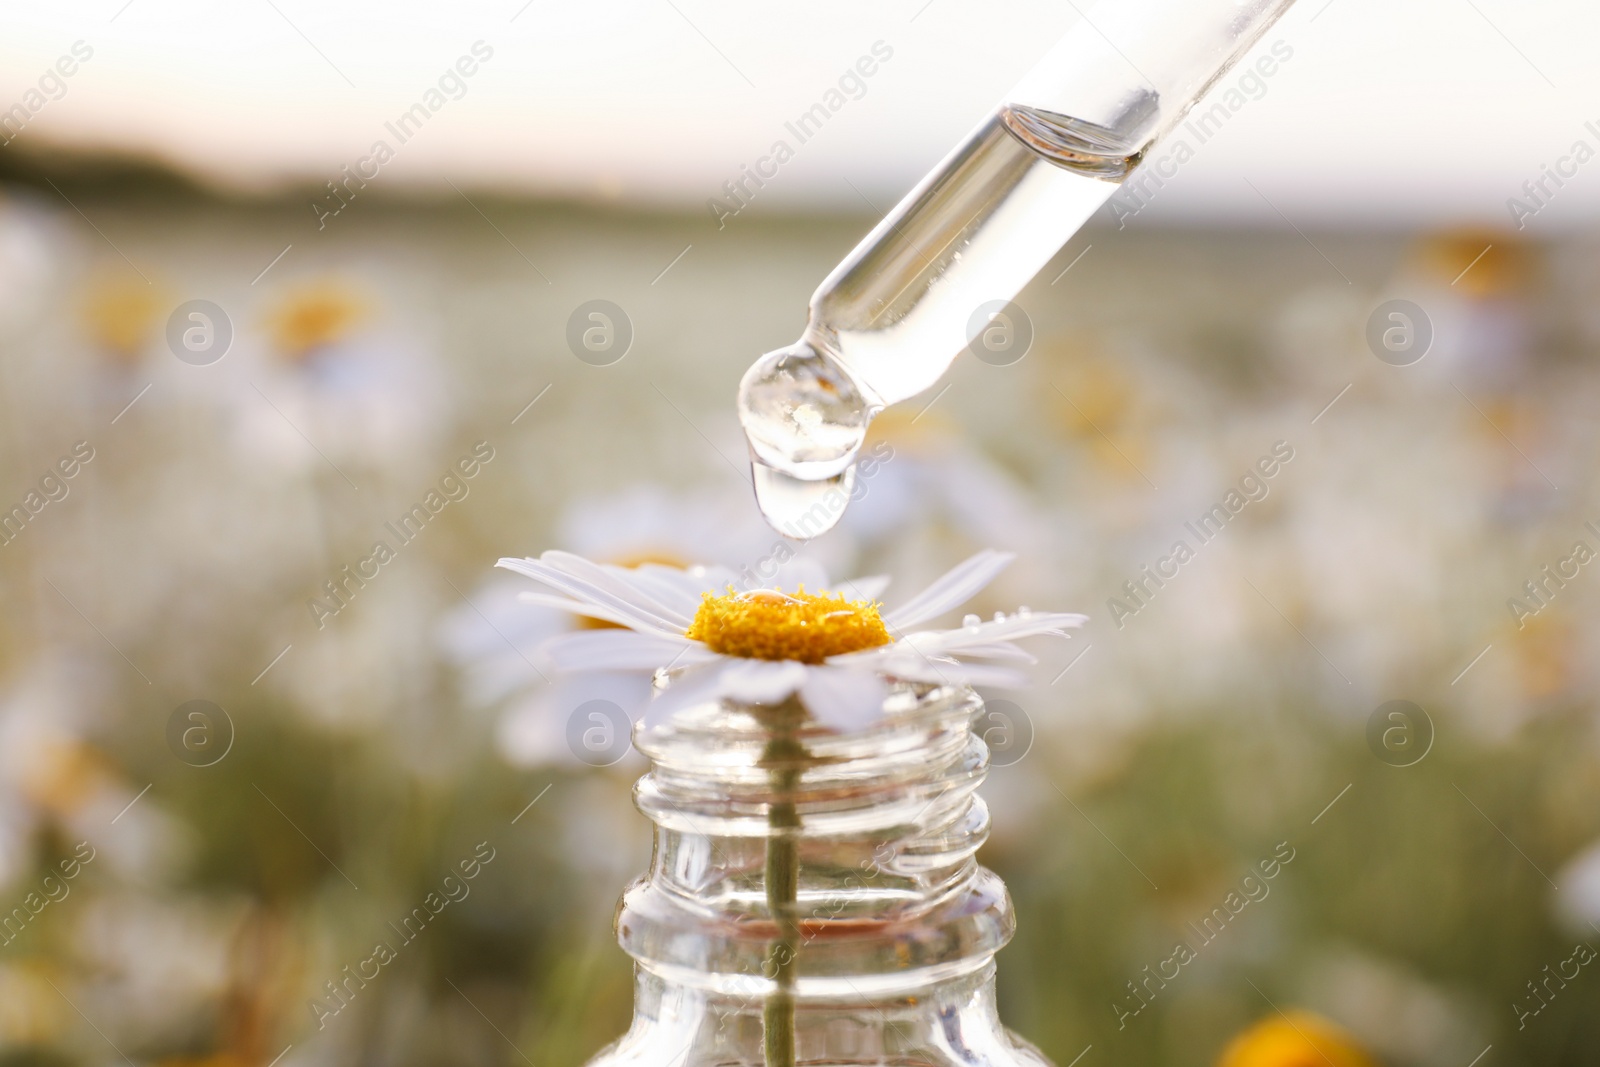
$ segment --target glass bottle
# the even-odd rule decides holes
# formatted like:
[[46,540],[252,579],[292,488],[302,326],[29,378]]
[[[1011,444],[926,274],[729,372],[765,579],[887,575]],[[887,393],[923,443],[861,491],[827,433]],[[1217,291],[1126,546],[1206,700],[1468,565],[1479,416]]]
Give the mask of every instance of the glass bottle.
[[988,338],[1016,336],[1008,303],[1113,194],[1159,138],[1174,128],[1294,0],[1102,0],[1089,9],[990,114],[901,200],[833,270],[811,297],[807,328],[796,344],[764,354],[743,375],[738,396],[739,416],[748,440],[756,498],[771,525],[792,537],[814,537],[837,521],[845,508],[816,506],[831,494],[851,489],[855,460],[871,420],[884,406],[904,401],[936,384],[962,350],[1014,362]]
[[968,688],[898,686],[890,692],[883,719],[870,731],[841,737],[814,726],[796,701],[769,708],[707,703],[635,736],[654,768],[635,787],[637,807],[657,825],[650,871],[624,893],[616,922],[618,940],[636,962],[635,1016],[629,1032],[592,1060],[589,1067],[702,1067],[884,1064],[1049,1067],[1042,1054],[1001,1027],[995,1003],[995,954],[1014,932],[1009,898],[1002,881],[973,858],[989,832],[988,810],[976,793],[988,767],[988,749],[971,728],[983,702]]

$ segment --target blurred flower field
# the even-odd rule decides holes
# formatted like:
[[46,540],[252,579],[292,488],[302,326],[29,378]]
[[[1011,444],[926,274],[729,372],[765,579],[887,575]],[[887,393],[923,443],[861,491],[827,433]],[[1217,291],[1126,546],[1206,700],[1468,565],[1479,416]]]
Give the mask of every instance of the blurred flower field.
[[[578,1064],[627,1026],[631,972],[609,929],[615,899],[648,859],[649,837],[628,793],[644,762],[616,732],[595,741],[579,708],[643,691],[648,677],[591,689],[542,679],[538,644],[573,623],[515,598],[527,586],[492,562],[560,547],[612,562],[717,562],[758,575],[775,555],[803,554],[837,574],[891,574],[888,603],[984,546],[1020,554],[979,606],[1085,611],[1088,627],[1044,651],[1028,690],[993,693],[992,838],[982,854],[1016,897],[1020,933],[999,958],[1005,1019],[1062,1065],[1589,1064],[1600,1058],[1600,980],[1579,949],[1600,936],[1600,741],[1593,698],[1600,652],[1596,457],[1600,280],[1592,244],[1524,245],[1514,235],[1088,230],[1019,298],[1036,340],[1011,367],[960,359],[949,388],[878,420],[878,463],[837,532],[801,549],[765,529],[751,504],[731,395],[745,364],[796,333],[808,292],[871,221],[860,217],[751,218],[718,233],[701,218],[493,200],[362,201],[325,234],[307,227],[303,202],[228,201],[160,182],[121,188],[66,175],[0,190],[0,591],[0,1063],[12,1065]],[[568,347],[569,317],[596,298],[622,309],[632,341],[620,360],[597,366]],[[1370,320],[1392,298],[1421,307],[1431,335],[1425,358],[1404,367],[1378,357]],[[220,359],[181,356],[193,300],[230,336]]]

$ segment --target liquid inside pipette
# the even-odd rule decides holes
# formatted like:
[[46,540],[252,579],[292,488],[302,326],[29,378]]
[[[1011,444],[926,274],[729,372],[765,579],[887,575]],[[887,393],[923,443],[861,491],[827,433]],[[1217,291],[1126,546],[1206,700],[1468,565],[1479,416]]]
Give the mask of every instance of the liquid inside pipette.
[[[987,321],[981,309],[1012,299],[1112,194],[1139,159],[1139,151],[1115,131],[1032,108],[1002,107],[954,152],[837,267],[812,298],[810,326],[800,343],[762,356],[745,374],[739,390],[739,413],[750,447],[757,503],[771,526],[787,535],[808,539],[834,526],[844,511],[827,497],[848,478],[872,418],[885,406],[908,399],[935,384]],[[1153,93],[1129,104],[1127,129],[1140,129],[1156,105]]]

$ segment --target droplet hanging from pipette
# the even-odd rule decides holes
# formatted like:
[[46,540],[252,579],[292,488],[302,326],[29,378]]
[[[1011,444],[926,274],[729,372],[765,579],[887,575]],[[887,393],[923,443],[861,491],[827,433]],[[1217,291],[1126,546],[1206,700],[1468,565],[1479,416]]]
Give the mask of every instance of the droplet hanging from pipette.
[[807,540],[832,528],[843,514],[854,479],[854,461],[876,408],[836,361],[804,341],[764,355],[747,371],[740,385],[739,413],[751,450],[752,478],[758,505],[769,524],[784,535]]
[[808,480],[796,477],[752,457],[751,468],[756,499],[763,516],[773,528],[784,535],[800,539],[814,538],[835,526],[846,509],[855,480],[855,466],[851,465],[834,477]]

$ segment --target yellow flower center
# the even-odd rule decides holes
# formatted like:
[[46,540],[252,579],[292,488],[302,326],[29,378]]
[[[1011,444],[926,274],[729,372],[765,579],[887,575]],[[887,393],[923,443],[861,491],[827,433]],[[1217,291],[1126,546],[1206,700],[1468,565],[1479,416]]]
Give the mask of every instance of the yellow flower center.
[[727,595],[706,593],[685,636],[702,642],[714,652],[731,656],[770,660],[793,660],[810,664],[820,663],[829,657],[886,645],[892,641],[880,616],[878,602],[846,599],[842,594],[824,592],[809,594],[802,588],[793,594],[770,589],[739,593],[730,586]]

